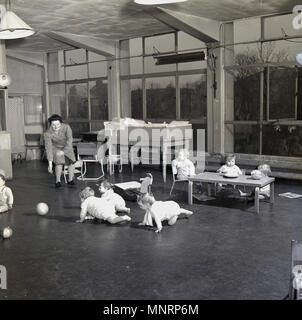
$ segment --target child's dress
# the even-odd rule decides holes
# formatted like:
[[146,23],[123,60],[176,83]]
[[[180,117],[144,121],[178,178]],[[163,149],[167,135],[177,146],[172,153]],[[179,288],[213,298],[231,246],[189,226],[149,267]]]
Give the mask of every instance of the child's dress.
[[195,169],[194,165],[191,160],[187,159],[183,160],[183,161],[176,159],[172,161],[172,166],[173,174],[177,174],[177,179],[180,180],[184,180],[191,176],[195,175]]
[[181,211],[180,210],[180,206],[174,201],[155,201],[153,205],[151,207],[146,213],[145,218],[146,225],[150,226],[154,226],[153,225],[152,217],[154,220],[155,216],[161,221],[168,220],[169,220],[175,216],[176,216],[180,215]]
[[115,209],[113,204],[111,201],[107,201],[106,199],[93,196],[90,196],[82,202],[81,207],[81,212],[91,215],[93,217],[100,219],[107,220],[110,218],[114,219],[114,218],[118,217],[115,213]]
[[8,209],[12,207],[14,201],[12,192],[10,188],[6,186],[2,186],[0,189],[0,213],[8,211]]
[[120,209],[125,207],[126,205],[125,201],[120,195],[116,193],[111,189],[102,194],[101,198],[112,202],[114,206],[116,211],[119,211]]
[[226,165],[223,165],[218,171],[221,173],[231,175],[241,175],[242,173],[242,172],[238,166],[236,165],[234,165],[230,167]]

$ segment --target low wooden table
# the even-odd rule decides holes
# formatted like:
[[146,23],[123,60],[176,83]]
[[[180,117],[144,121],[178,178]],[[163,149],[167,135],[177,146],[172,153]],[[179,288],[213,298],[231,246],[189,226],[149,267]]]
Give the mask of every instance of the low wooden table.
[[261,188],[267,185],[270,185],[270,203],[274,203],[274,184],[275,178],[269,177],[264,177],[259,180],[255,180],[250,177],[252,176],[246,175],[242,175],[237,178],[226,178],[218,173],[210,172],[204,172],[197,175],[188,178],[189,182],[188,187],[188,202],[191,206],[193,203],[193,182],[203,182],[208,183],[208,190],[209,196],[211,191],[211,184],[219,183],[224,184],[239,185],[244,186],[251,187],[255,188],[255,200],[254,200],[256,212],[259,213],[259,193]]

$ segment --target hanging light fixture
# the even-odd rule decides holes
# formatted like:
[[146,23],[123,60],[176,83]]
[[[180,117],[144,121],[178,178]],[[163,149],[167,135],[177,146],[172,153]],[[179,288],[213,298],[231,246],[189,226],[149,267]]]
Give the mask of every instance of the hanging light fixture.
[[[10,0],[6,1],[6,7],[2,6],[0,7],[1,14],[0,19],[1,17],[0,30],[0,39],[15,39],[27,37],[32,35],[36,32],[20,18],[14,13],[11,10],[11,4]],[[7,5],[8,2],[8,7]]]
[[154,5],[169,4],[183,2],[188,1],[186,0],[134,0],[134,2],[139,4],[146,5]]
[[301,66],[302,64],[302,53],[298,53],[296,56],[296,60]]

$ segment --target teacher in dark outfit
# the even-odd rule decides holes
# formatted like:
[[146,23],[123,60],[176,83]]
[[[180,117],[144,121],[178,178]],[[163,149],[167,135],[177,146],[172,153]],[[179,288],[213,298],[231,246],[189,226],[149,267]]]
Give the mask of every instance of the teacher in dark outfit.
[[44,134],[44,138],[45,144],[46,154],[48,161],[48,172],[52,174],[53,172],[53,162],[55,165],[55,179],[56,177],[55,187],[57,188],[61,187],[61,177],[64,164],[68,166],[68,185],[74,185],[74,164],[76,160],[75,157],[72,144],[73,140],[72,134],[72,130],[68,124],[63,123],[62,119],[59,115],[55,114],[48,119],[50,126],[48,130]]

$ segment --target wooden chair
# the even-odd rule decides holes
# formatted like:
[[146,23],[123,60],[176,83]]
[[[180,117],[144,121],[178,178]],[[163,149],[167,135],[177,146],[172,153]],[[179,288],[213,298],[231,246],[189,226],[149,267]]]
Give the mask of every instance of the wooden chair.
[[40,133],[36,133],[34,134],[25,134],[25,146],[24,144],[25,150],[25,160],[27,160],[28,152],[29,151],[31,151],[34,158],[34,156],[37,151],[40,152],[41,148],[42,150],[41,141],[41,135]]
[[[81,142],[76,145],[77,149],[78,161],[81,161],[83,165],[81,167],[81,175],[76,179],[81,180],[87,180],[96,181],[104,177],[103,165],[103,161],[102,157],[99,156],[97,150],[98,152],[97,144],[93,142]],[[97,177],[88,177],[86,176],[87,170],[87,163],[96,163],[100,164],[101,170],[101,175]]]

